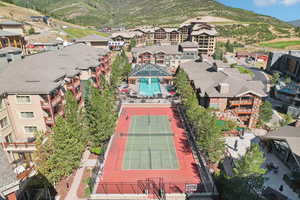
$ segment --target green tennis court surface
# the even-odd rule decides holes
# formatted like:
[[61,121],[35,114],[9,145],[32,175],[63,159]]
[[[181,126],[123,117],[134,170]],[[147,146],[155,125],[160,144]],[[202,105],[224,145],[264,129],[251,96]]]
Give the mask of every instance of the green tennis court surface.
[[159,169],[178,169],[178,164],[173,138],[173,133],[171,130],[169,121],[168,116],[152,116],[132,116],[128,134],[123,134],[128,139],[123,162],[123,168],[126,170],[131,170],[136,169],[140,170]]

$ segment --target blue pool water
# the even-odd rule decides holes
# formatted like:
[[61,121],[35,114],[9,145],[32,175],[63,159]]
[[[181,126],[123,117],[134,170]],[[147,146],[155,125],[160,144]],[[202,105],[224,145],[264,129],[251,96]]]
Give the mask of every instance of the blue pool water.
[[153,96],[159,94],[161,94],[160,82],[158,78],[151,78],[151,82],[148,78],[142,78],[138,81],[140,82],[139,87],[139,93],[144,96]]

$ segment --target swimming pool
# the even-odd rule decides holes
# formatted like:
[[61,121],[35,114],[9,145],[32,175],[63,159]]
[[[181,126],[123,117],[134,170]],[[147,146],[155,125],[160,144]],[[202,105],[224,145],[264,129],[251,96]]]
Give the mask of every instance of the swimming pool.
[[144,96],[153,96],[159,94],[161,94],[160,82],[158,78],[150,78],[152,79],[146,78],[141,78],[139,81],[139,93]]

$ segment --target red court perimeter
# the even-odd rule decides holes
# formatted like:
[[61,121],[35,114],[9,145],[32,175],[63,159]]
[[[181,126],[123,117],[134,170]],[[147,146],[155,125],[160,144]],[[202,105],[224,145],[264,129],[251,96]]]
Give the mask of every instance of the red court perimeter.
[[[97,193],[127,194],[134,193],[143,193],[143,190],[138,183],[139,181],[149,179],[155,180],[160,177],[163,179],[165,190],[168,193],[185,193],[186,184],[198,184],[198,191],[201,190],[200,185],[201,181],[198,172],[196,164],[194,159],[183,128],[182,127],[175,108],[132,108],[126,107],[122,109],[122,114],[119,119],[116,130],[116,134],[111,144],[106,161],[105,162],[100,182],[97,189]],[[174,134],[174,142],[179,163],[179,169],[171,170],[124,170],[122,169],[125,152],[127,137],[117,137],[118,133],[128,133],[131,117],[135,115],[166,115],[170,119],[171,127]]]

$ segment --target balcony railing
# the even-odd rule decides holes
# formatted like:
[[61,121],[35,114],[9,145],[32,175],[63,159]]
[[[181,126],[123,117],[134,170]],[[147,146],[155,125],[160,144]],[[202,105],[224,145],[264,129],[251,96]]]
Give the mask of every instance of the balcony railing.
[[76,80],[73,84],[74,88],[76,88],[80,86],[80,80]]
[[47,110],[50,109],[51,106],[50,106],[49,102],[41,101],[41,106],[42,108]]
[[50,117],[44,117],[45,123],[48,125],[54,125],[54,120]]
[[52,100],[51,99],[52,106],[55,106],[61,102],[62,98],[60,95],[55,96]]
[[252,109],[234,109],[232,110],[238,114],[251,114],[252,113]]
[[34,151],[36,150],[35,143],[23,142],[13,142],[9,143],[5,142],[3,144],[5,150],[8,151]]
[[34,166],[27,168],[25,171],[17,175],[17,179],[19,180],[23,180],[32,176],[35,174],[36,174],[36,170],[35,170]]
[[80,100],[80,99],[82,96],[82,91],[79,91],[76,95],[76,100]]
[[230,101],[230,104],[233,105],[252,105],[253,103],[253,101],[251,100],[234,100]]

